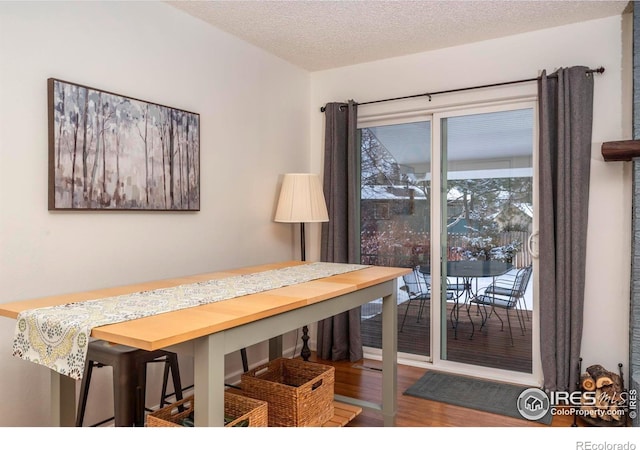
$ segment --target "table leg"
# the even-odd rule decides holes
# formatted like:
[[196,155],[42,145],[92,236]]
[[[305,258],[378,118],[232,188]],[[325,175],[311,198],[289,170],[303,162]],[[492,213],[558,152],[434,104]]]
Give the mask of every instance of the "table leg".
[[224,333],[216,333],[195,340],[194,349],[194,400],[194,418],[196,427],[213,426],[224,426],[224,392],[225,370]]
[[[468,293],[465,301],[465,305],[467,313],[472,329],[469,339],[472,340],[475,332],[475,325],[471,316],[470,309],[472,306],[472,302],[473,298],[477,295],[478,291],[478,277],[468,277]],[[472,278],[476,279],[475,280],[475,293],[472,286]]]
[[395,422],[397,409],[397,293],[397,279],[393,284],[392,294],[384,297],[382,303],[382,413],[384,426],[395,426]]
[[469,337],[470,340],[472,340],[475,332],[475,326],[472,318],[470,313],[471,303],[469,303],[466,308],[467,310],[467,315],[471,324],[472,327],[472,331]]
[[[462,276],[462,277],[455,275],[456,280],[455,285],[456,287],[454,297],[454,303],[451,310],[450,317],[451,322],[454,333],[454,339],[457,339],[457,330],[459,323],[460,306],[468,307],[468,303],[473,294],[471,282],[471,277]],[[460,279],[462,279],[462,289],[460,289]],[[461,298],[463,298],[463,304],[459,303]],[[446,300],[445,305],[446,307]]]
[[[457,327],[459,319],[458,318],[459,311],[458,310],[458,306],[459,296],[457,292],[455,294],[454,303],[452,306],[450,317],[451,322],[454,333],[454,339],[457,339]],[[444,307],[446,307],[446,302],[445,300]]]
[[71,378],[52,370],[51,373],[51,415],[53,427],[70,427],[75,426],[76,408],[75,410],[76,400],[76,382]]
[[[459,279],[457,276],[455,284],[456,288],[454,292],[454,304],[452,305],[451,318],[452,326],[454,333],[454,339],[457,339],[457,329],[459,321],[459,301],[460,297],[466,293],[466,289],[460,294],[459,287]],[[446,307],[446,299],[443,307]]]

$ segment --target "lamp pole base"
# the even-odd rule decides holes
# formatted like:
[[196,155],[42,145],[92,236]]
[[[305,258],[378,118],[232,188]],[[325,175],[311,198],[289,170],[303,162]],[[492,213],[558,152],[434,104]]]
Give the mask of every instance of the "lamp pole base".
[[[311,353],[308,343],[309,338],[308,333],[308,326],[304,325],[302,330],[303,334],[301,338],[303,342],[302,348],[300,354],[305,362],[309,360]],[[301,246],[301,260],[306,262],[305,247],[305,226],[304,222],[300,222]]]
[[310,347],[309,349],[308,342],[309,338],[308,333],[308,326],[304,325],[302,331],[303,329],[303,334],[301,338],[303,342],[302,348],[300,354],[304,361],[308,361],[311,354]]

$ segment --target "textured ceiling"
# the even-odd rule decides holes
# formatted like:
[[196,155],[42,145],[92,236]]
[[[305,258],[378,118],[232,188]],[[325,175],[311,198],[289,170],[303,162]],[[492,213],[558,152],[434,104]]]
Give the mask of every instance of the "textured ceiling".
[[303,1],[271,0],[253,1],[247,0],[225,1],[221,0],[201,1],[168,1],[167,3],[309,71],[316,71],[415,53],[546,28],[621,14],[630,2],[624,1],[506,1],[435,1],[327,0]]

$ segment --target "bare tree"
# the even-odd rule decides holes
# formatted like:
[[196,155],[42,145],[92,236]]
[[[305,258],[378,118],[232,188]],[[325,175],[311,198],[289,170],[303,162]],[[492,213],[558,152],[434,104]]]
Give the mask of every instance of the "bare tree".
[[178,178],[180,197],[180,206],[182,209],[184,202],[184,168],[183,164],[184,142],[184,127],[183,123],[184,119],[184,113],[180,112],[177,114],[178,120],[178,127],[177,131],[178,135],[178,154],[179,174]]
[[169,109],[169,147],[168,151],[169,157],[169,186],[170,206],[173,210],[175,206],[174,191],[174,162],[175,158],[174,149],[175,145],[174,122],[174,118],[175,112],[173,109]]
[[84,89],[85,94],[84,98],[83,119],[84,117],[83,134],[82,159],[83,167],[83,198],[85,202],[88,200],[87,196],[88,188],[87,190],[88,168],[87,158],[88,156],[87,138],[88,118],[88,105],[89,95],[88,89]]
[[186,134],[185,144],[186,150],[186,175],[187,197],[187,204],[188,208],[191,208],[191,191],[190,186],[191,188],[190,177],[190,154],[189,156],[190,144],[189,146],[190,140],[189,136],[190,128],[190,123],[191,119],[190,115],[186,115]]
[[150,191],[154,205],[156,204],[157,200],[156,198],[157,194],[155,187],[156,185],[155,175],[154,158],[154,148],[155,150],[154,142],[154,138],[153,127],[150,136],[150,148],[151,146],[150,154],[150,163],[151,169],[150,180],[151,182]]
[[165,143],[167,130],[168,128],[166,120],[165,121],[167,108],[162,108],[160,111],[160,130],[159,135],[161,143],[162,161],[162,175],[163,197],[165,210],[167,207],[167,199],[166,176],[166,168],[167,164],[165,156],[166,156],[166,147]]
[[103,106],[102,118],[102,139],[103,143],[102,164],[102,190],[100,200],[101,206],[108,206],[110,203],[110,198],[107,187],[107,161],[106,157],[107,153],[107,124],[111,121],[112,115],[112,104],[108,99]]
[[[77,142],[79,123],[79,112],[73,112],[74,117],[73,121],[74,125],[73,151],[72,162],[71,187],[71,207],[74,208],[75,194],[75,174],[76,164],[77,146]],[[76,104],[79,104],[80,98],[80,88],[76,88],[76,98],[77,96]]]
[[120,147],[121,131],[123,131],[125,127],[123,124],[127,121],[121,121],[120,118],[121,117],[116,106],[115,119],[116,124],[115,143],[116,169],[116,185],[114,190],[113,199],[116,207],[122,206],[123,202],[123,194],[121,191],[120,164]]
[[148,126],[149,104],[146,102],[145,107],[143,114],[144,120],[144,129],[140,130],[139,124],[137,122],[138,132],[144,144],[145,162],[145,185],[146,205],[149,206],[149,167],[148,144]]
[[96,147],[94,159],[93,164],[91,180],[89,192],[89,206],[93,200],[94,196],[94,189],[98,166],[100,158],[100,149],[101,135],[104,131],[103,124],[100,120],[101,119],[102,103],[102,92],[98,92],[98,101],[96,109]]
[[59,113],[59,126],[57,148],[57,168],[60,169],[61,167],[61,142],[65,129],[63,126],[65,119],[65,89],[60,83],[56,83],[59,88],[61,99],[61,101],[55,106]]

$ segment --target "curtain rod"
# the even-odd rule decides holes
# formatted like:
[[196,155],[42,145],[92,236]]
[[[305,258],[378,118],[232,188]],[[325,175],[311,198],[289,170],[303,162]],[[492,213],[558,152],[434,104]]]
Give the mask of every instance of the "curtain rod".
[[[355,102],[359,105],[364,105],[384,102],[408,99],[420,97],[429,97],[429,101],[431,101],[431,96],[436,95],[471,90],[485,88],[501,86],[536,81],[540,80],[540,77],[525,79],[489,84],[470,87],[446,90],[435,92],[418,94],[407,96],[384,99],[359,103]],[[589,69],[587,73],[596,73],[601,74],[605,72],[605,67],[600,67],[596,69]],[[319,109],[322,112],[326,111],[324,106]],[[557,74],[552,74],[547,77],[557,77]]]

